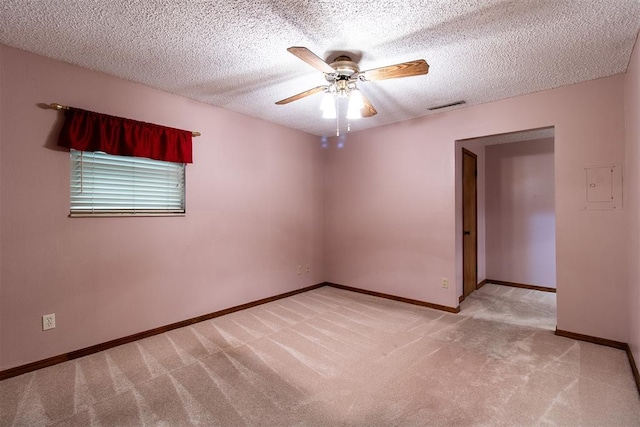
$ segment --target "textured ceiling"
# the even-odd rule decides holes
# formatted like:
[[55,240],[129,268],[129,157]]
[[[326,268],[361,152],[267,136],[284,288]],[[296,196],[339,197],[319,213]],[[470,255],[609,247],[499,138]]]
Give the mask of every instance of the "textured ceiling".
[[362,70],[423,58],[431,65],[428,75],[358,84],[360,88],[379,112],[375,117],[351,121],[352,131],[431,114],[428,108],[461,100],[472,105],[625,72],[640,24],[640,3],[636,0],[371,0],[367,1],[301,0],[211,0],[1,0],[0,5],[0,43],[78,65],[317,135],[335,135],[336,121],[320,119],[320,93],[280,107],[273,102],[325,83],[323,74],[286,51],[287,46],[305,46],[324,59],[336,52],[347,51],[354,53]]

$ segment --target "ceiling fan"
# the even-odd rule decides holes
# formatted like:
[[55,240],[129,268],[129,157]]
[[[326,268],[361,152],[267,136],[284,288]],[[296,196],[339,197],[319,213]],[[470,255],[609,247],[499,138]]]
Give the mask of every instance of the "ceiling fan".
[[[353,112],[352,103],[356,108],[355,112],[360,114],[356,117],[371,117],[378,113],[368,100],[357,89],[356,82],[362,82],[423,75],[428,73],[429,66],[424,59],[416,60],[360,72],[358,65],[347,54],[338,56],[329,64],[305,47],[293,47],[286,49],[291,53],[323,73],[325,78],[329,84],[316,87],[276,102],[277,105],[283,105],[321,92],[350,98],[349,107],[349,115]],[[325,111],[326,103],[324,99],[321,108]],[[332,116],[323,117],[335,117],[335,109]],[[352,102],[352,99],[357,99],[357,102]],[[332,103],[328,103],[330,108]]]

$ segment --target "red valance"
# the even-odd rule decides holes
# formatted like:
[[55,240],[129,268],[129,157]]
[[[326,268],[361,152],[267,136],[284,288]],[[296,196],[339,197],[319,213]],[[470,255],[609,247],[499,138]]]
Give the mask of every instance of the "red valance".
[[65,111],[65,121],[58,140],[58,146],[84,151],[100,151],[115,155],[142,157],[166,161],[182,163],[192,163],[192,132],[93,112],[75,108],[71,108]]

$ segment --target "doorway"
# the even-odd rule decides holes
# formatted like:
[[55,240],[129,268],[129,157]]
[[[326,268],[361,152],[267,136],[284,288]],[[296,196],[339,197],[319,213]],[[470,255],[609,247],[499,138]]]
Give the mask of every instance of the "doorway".
[[455,152],[456,172],[455,176],[456,198],[456,275],[457,289],[460,302],[486,283],[528,288],[555,292],[556,283],[555,248],[555,200],[554,155],[555,131],[553,127],[549,127],[502,134],[492,135],[456,141]]

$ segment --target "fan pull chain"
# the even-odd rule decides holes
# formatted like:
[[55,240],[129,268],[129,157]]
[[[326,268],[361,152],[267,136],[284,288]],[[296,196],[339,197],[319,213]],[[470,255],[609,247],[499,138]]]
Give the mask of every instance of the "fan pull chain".
[[335,99],[336,107],[336,136],[340,136],[340,128],[339,123],[340,125],[340,119],[339,121],[340,115],[338,98],[336,95]]

